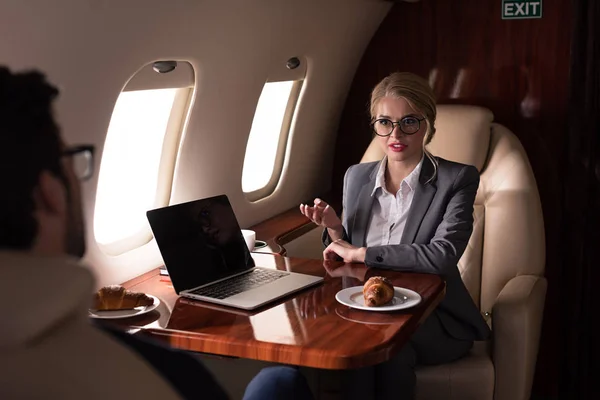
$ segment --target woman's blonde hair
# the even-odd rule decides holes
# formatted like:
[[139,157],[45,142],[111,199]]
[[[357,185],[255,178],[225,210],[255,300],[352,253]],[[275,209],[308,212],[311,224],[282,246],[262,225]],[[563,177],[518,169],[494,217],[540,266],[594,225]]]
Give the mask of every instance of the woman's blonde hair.
[[370,109],[370,113],[373,121],[376,117],[377,107],[381,99],[385,97],[398,98],[404,98],[411,106],[415,110],[423,114],[427,124],[427,131],[424,137],[422,146],[424,154],[429,158],[434,167],[434,173],[430,180],[434,178],[437,172],[437,162],[430,152],[426,150],[426,145],[430,143],[434,136],[436,131],[435,125],[436,113],[436,100],[434,92],[426,80],[414,74],[406,72],[395,72],[386,77],[376,85],[371,94]]

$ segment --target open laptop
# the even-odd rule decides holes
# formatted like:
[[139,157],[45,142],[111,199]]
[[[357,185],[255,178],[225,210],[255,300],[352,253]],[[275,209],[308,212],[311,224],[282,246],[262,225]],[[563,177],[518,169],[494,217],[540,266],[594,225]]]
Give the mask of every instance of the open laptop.
[[324,278],[309,275],[258,267],[251,256],[230,203],[226,195],[212,197],[151,210],[147,212],[147,217],[161,253],[176,293],[180,296],[249,310],[257,308],[267,303],[304,288],[321,282]]

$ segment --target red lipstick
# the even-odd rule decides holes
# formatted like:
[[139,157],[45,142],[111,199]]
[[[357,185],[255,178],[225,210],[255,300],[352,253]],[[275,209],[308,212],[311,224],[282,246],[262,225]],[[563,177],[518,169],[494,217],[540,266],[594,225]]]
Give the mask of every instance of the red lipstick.
[[389,149],[394,152],[401,152],[405,150],[408,146],[402,143],[393,143],[388,145]]

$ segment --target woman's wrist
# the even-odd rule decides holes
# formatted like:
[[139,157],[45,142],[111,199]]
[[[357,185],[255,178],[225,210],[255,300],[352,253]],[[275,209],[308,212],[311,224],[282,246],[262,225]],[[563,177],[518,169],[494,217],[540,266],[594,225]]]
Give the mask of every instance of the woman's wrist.
[[333,241],[344,238],[343,237],[343,226],[340,224],[338,227],[334,228],[327,228],[328,232],[329,235],[332,240]]
[[358,262],[364,263],[366,256],[367,247],[361,247],[356,250],[357,251],[356,260]]

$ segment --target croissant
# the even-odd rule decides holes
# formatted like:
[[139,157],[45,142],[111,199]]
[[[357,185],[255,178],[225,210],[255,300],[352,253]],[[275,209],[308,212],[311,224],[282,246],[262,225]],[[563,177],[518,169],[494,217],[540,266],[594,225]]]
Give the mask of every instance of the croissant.
[[376,276],[371,278],[364,284],[363,291],[365,306],[372,307],[381,306],[391,301],[394,295],[394,289],[390,280],[384,277]]
[[124,287],[117,285],[102,287],[95,295],[93,301],[92,309],[103,311],[110,310],[119,310],[132,309],[141,306],[148,306],[154,303],[153,299],[143,293],[139,293],[128,291]]

